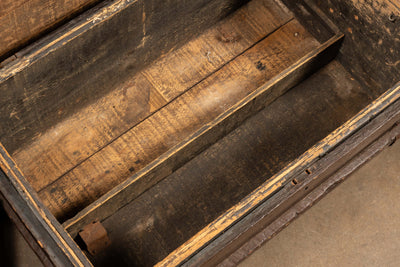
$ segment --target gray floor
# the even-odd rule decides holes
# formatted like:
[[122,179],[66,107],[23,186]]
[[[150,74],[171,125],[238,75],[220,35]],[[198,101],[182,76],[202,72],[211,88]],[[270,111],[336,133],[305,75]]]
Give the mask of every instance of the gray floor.
[[[260,248],[241,264],[242,267],[249,266],[400,266],[400,142],[396,142],[393,146],[386,149],[375,158],[356,172],[343,183],[274,238]],[[18,233],[4,215],[0,214],[0,251],[4,254],[1,266],[41,266],[38,260]]]

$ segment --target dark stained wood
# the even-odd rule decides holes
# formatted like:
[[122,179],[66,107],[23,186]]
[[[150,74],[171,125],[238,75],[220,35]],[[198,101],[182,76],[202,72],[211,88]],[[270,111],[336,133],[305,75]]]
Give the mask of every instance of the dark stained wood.
[[116,139],[163,106],[194,86],[229,62],[292,18],[291,14],[275,3],[270,1],[257,1],[251,2],[217,25],[181,47],[167,54],[150,66],[117,87],[96,102],[80,110],[48,131],[44,133],[32,143],[17,150],[12,155],[35,190],[39,191],[59,178]]
[[156,58],[173,48],[181,45],[221,19],[246,2],[237,0],[208,0],[188,1],[176,0],[172,1],[148,0],[131,1],[122,0],[104,2],[68,23],[56,31],[16,54],[16,59],[0,69],[0,120],[2,124],[0,131],[0,140],[12,154],[19,147],[27,144],[57,123],[99,98],[152,62]]
[[[181,264],[194,255],[201,249],[205,247],[210,241],[215,239],[249,213],[256,207],[266,201],[281,189],[295,177],[300,174],[305,172],[307,168],[330,152],[353,134],[355,133],[384,110],[397,101],[400,97],[400,84],[399,83],[361,111],[355,116],[342,125],[295,160],[269,179],[238,203],[208,225],[173,252],[169,256],[159,263],[160,266]],[[358,152],[374,140],[378,136],[383,133],[392,126],[395,121],[391,124],[379,124],[378,120],[378,126],[374,134],[368,136],[364,136],[362,142],[351,146],[356,149],[350,149],[349,154],[354,156]],[[340,160],[331,162],[330,165],[340,164]],[[312,169],[306,173],[313,173]],[[314,112],[313,116],[319,112]],[[307,121],[312,121],[315,119],[311,119]],[[342,161],[346,161],[343,157]]]
[[23,45],[42,34],[59,25],[67,19],[72,17],[86,9],[101,1],[102,0],[79,0],[69,1],[51,0],[47,1],[37,0],[0,0],[0,68],[2,59],[10,55],[10,53],[16,50]]
[[49,266],[92,266],[84,254],[79,248],[54,217],[39,200],[36,194],[27,182],[20,171],[2,145],[0,143],[0,196],[5,204],[6,210],[14,221],[19,229],[34,248],[39,249],[37,253],[45,264]]
[[[163,168],[154,169],[148,174],[148,178],[141,177],[145,171],[141,172],[134,176],[130,176],[143,168],[154,160],[161,162],[169,157],[160,156],[184,140],[197,135],[196,131],[206,128],[212,128],[213,124],[206,126],[221,114],[228,110],[239,101],[317,47],[318,43],[295,21],[291,21],[278,30],[232,61],[162,109],[130,130],[106,147],[39,192],[40,197],[44,202],[60,220],[69,218],[129,177],[129,183],[135,183],[136,192],[126,193],[133,197],[142,192],[179,166],[182,162],[195,155],[195,151],[200,150],[215,139],[211,133],[206,134],[196,142],[187,141],[188,145],[179,145],[183,147],[190,147],[181,152],[174,160],[168,160],[169,164],[163,164]],[[271,101],[283,93],[283,89],[278,88],[267,95]],[[229,124],[234,125],[233,120],[224,124],[224,129],[214,136],[219,136],[229,131]],[[314,54],[309,58],[315,58]]]
[[[107,219],[103,223],[109,233],[113,244],[108,251],[96,258],[95,264],[106,264],[120,259],[122,265],[132,261],[139,265],[155,263],[154,258],[160,260],[200,230],[274,174],[347,119],[369,101],[359,85],[337,62],[333,62],[315,75],[287,93],[256,115],[245,122],[231,133],[203,152],[151,189]],[[127,258],[121,259],[125,251],[132,251]],[[114,227],[119,219],[118,227]]]
[[306,0],[296,0],[298,1],[283,0],[286,6],[294,13],[296,17],[302,25],[306,27],[307,29],[318,41],[323,42],[327,41],[332,35],[340,32],[336,25],[331,22],[324,13],[311,2]]
[[400,22],[399,16],[400,12],[400,2],[392,0],[366,1],[356,0],[311,0],[335,23],[346,36],[345,40],[338,58],[339,61],[350,70],[357,79],[377,97],[397,82],[400,76],[400,36],[399,34]]

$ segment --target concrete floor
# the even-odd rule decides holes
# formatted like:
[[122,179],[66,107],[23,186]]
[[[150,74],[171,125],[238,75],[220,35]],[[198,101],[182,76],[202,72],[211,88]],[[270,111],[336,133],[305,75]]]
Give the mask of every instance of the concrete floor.
[[[400,266],[400,141],[392,145],[356,172],[318,203],[271,240],[261,247],[240,265],[241,267],[254,266]],[[13,226],[0,210],[0,250],[3,255],[0,266],[27,266],[32,267],[41,266],[39,261]]]

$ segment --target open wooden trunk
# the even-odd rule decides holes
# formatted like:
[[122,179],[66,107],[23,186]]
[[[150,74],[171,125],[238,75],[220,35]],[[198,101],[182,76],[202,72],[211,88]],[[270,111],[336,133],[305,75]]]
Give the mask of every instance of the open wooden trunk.
[[[187,265],[235,265],[271,237],[382,148],[393,143],[400,131],[399,73],[400,51],[399,27],[400,1],[306,0],[302,1],[276,0],[194,0],[190,1],[112,0],[102,2],[17,52],[0,64],[0,137],[1,197],[8,212],[46,265],[68,266]],[[87,1],[88,6],[99,1]]]

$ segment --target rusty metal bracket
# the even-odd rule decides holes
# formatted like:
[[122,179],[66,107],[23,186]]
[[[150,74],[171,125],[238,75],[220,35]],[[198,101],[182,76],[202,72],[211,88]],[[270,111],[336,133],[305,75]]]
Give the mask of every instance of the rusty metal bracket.
[[82,239],[85,244],[88,251],[91,255],[94,255],[98,253],[103,250],[111,244],[111,242],[109,238],[106,230],[100,222],[93,222],[93,223],[86,225],[79,233],[80,238]]

